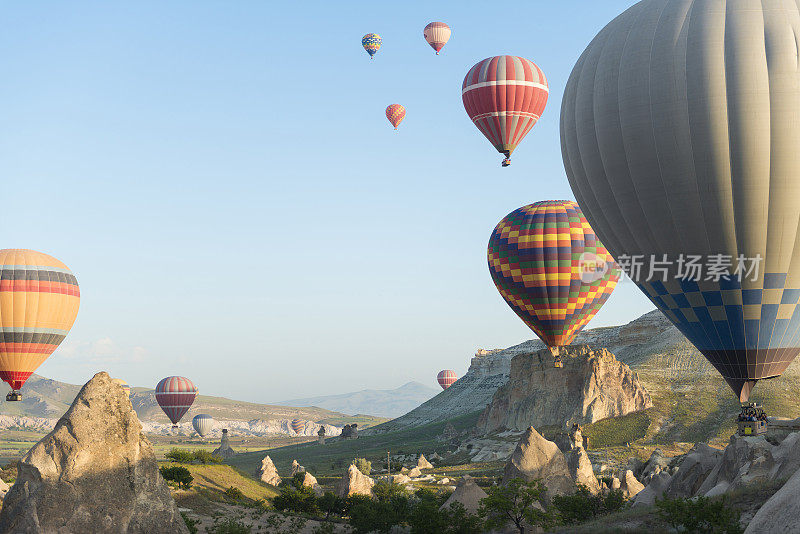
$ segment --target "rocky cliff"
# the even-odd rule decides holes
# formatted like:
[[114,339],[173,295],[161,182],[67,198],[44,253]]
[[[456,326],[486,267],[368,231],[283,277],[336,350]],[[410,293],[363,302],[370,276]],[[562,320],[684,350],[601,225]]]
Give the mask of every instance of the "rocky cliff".
[[[510,375],[506,384],[497,390],[478,422],[478,428],[487,433],[502,429],[523,430],[530,426],[539,427],[555,426],[562,427],[568,422],[586,424],[606,418],[624,415],[651,407],[652,402],[648,393],[640,382],[636,373],[605,349],[596,349],[583,345],[540,350],[536,352],[518,354],[512,359]],[[562,359],[563,367],[554,367],[556,354]]]

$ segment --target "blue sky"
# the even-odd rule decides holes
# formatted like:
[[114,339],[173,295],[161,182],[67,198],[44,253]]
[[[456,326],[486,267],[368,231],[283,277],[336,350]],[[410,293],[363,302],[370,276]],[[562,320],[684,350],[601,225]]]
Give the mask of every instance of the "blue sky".
[[[521,2],[500,15],[481,3],[348,4],[325,2],[14,2],[0,6],[0,174],[5,191],[2,213],[3,248],[31,248],[57,256],[75,272],[82,290],[81,310],[68,340],[37,372],[77,384],[103,368],[137,386],[153,387],[164,375],[181,374],[192,378],[203,393],[262,402],[370,388],[391,388],[413,379],[435,386],[435,372],[448,367],[463,375],[475,350],[516,344],[533,336],[501,299],[488,274],[484,249],[493,226],[512,209],[537,200],[573,198],[563,170],[558,132],[561,95],[573,63],[599,29],[633,1]],[[548,77],[552,93],[544,116],[515,153],[512,167],[501,169],[500,156],[470,122],[461,104],[460,85],[468,69],[482,58],[507,53],[536,61]],[[622,324],[653,308],[631,283],[618,288],[590,326]],[[454,32],[438,58],[422,38],[422,28],[433,19],[447,22]],[[390,103],[403,103],[408,115],[397,133],[385,120],[384,109]],[[359,46],[362,34],[378,32],[385,43],[373,62]]]

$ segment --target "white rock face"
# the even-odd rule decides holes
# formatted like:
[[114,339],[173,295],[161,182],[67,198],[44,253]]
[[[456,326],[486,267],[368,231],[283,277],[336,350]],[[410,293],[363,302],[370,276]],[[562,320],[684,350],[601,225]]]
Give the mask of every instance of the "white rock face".
[[529,427],[517,446],[505,468],[503,479],[504,484],[515,478],[520,478],[528,482],[540,479],[547,489],[546,499],[550,500],[554,495],[571,493],[577,488],[572,478],[564,455],[555,443],[542,437],[533,427]]
[[431,469],[435,467],[425,458],[424,454],[421,454],[419,459],[417,463],[417,467],[420,469]]
[[457,484],[453,493],[442,506],[440,510],[450,506],[455,502],[461,503],[468,512],[473,514],[477,513],[480,503],[483,498],[487,497],[487,493],[475,483],[473,478],[466,474]]
[[299,473],[305,472],[305,467],[299,464],[296,459],[293,459],[291,466],[291,473],[290,473],[292,477]]
[[708,476],[714,469],[722,457],[723,452],[718,449],[713,448],[704,443],[697,443],[677,465],[677,470],[671,478],[669,485],[666,489],[665,495],[670,498],[686,498],[695,496]]
[[798,495],[800,495],[800,469],[785,483],[786,484],[771,497],[757,512],[745,530],[745,534],[786,534],[800,531],[800,506],[798,506]]
[[1,503],[10,488],[7,483],[5,483],[1,478],[0,481],[0,501]]
[[600,487],[597,478],[595,477],[592,465],[586,452],[581,446],[564,454],[568,464],[569,472],[576,484],[582,484],[586,486],[592,494],[596,494],[600,492]]
[[636,496],[632,503],[632,506],[650,506],[654,505],[656,499],[662,499],[669,484],[672,477],[667,472],[662,472],[651,478],[650,483],[640,492]]
[[265,483],[270,485],[277,486],[281,483],[281,478],[278,474],[277,470],[271,458],[267,454],[262,461],[261,466],[256,469],[255,475],[256,479],[260,480]]
[[317,480],[314,476],[307,472],[304,472],[304,479],[302,483],[303,486],[311,488],[317,496],[321,496],[324,492],[320,485],[319,485]]
[[342,497],[346,497],[357,494],[362,495],[372,496],[372,489],[375,483],[373,479],[361,473],[355,465],[351,464],[343,477],[340,481],[337,487],[337,494]]

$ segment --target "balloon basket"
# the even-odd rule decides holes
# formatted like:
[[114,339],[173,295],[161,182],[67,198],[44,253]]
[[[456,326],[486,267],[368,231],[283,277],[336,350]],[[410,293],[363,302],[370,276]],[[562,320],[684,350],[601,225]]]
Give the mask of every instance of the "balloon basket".
[[502,167],[507,167],[511,165],[511,161],[510,158],[505,158],[504,160],[503,158],[502,164],[501,162]]
[[560,356],[556,356],[554,362],[554,368],[563,368],[563,361],[561,357]]
[[738,435],[743,436],[756,436],[766,434],[768,426],[767,417],[761,405],[754,403],[742,405],[741,411],[737,419]]
[[20,401],[22,400],[22,396],[20,392],[18,391],[10,391],[6,396],[6,401]]

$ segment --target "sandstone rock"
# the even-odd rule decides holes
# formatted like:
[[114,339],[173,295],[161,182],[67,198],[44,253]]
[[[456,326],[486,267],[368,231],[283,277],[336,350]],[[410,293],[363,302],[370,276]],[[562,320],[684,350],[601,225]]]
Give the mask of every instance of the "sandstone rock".
[[404,474],[397,474],[399,475],[395,475],[391,476],[391,482],[402,485],[407,485],[411,483],[411,478]]
[[642,468],[640,476],[642,481],[647,485],[653,476],[657,475],[668,468],[672,458],[665,456],[662,450],[658,448],[656,448]]
[[455,502],[460,502],[469,513],[475,514],[479,508],[481,499],[487,497],[487,493],[477,485],[471,476],[465,475],[457,484],[454,491],[440,509],[443,509],[450,506]]
[[430,460],[437,461],[441,460],[441,456],[434,452],[434,453],[430,455]]
[[744,437],[733,435],[722,456],[697,491],[697,495],[715,496],[735,489],[752,482],[764,482],[773,478],[773,470],[776,466],[776,460],[773,454],[774,447],[763,436],[753,437]]
[[408,472],[408,476],[411,478],[416,478],[421,476],[421,472],[420,468],[416,467],[414,467]]
[[610,487],[612,490],[621,489],[622,483],[621,485],[621,480],[615,476],[613,477],[612,478],[611,485]]
[[405,467],[402,467],[400,471],[401,474],[407,474],[409,473],[409,469]]
[[564,494],[573,492],[576,487],[570,475],[570,471],[563,453],[558,449],[557,445],[541,436],[533,427],[529,427],[523,436],[505,467],[503,483],[507,483],[511,479],[520,478],[529,482],[539,478],[547,488],[546,497],[548,501],[556,494]]
[[670,498],[686,498],[695,496],[703,483],[718,463],[723,454],[720,450],[711,447],[704,443],[697,443],[678,464],[676,473],[671,477],[669,485],[665,492],[666,496]]
[[583,448],[584,444],[584,441],[582,433],[582,428],[578,423],[574,423],[570,430],[569,436],[570,440],[570,444],[572,448]]
[[417,468],[421,469],[431,469],[435,467],[424,457],[424,454],[421,454],[417,463]]
[[436,484],[441,485],[449,485],[451,481],[449,478],[445,477],[437,481]]
[[656,499],[662,499],[669,484],[672,477],[667,473],[662,471],[661,473],[652,477],[649,484],[640,492],[636,496],[632,503],[632,506],[650,506],[654,505]]
[[347,497],[356,494],[372,496],[372,489],[375,483],[373,479],[360,472],[356,466],[351,464],[343,477],[340,481],[337,487],[337,494],[342,497]]
[[638,375],[606,349],[593,349],[586,345],[562,347],[558,349],[564,363],[564,368],[554,368],[552,349],[544,349],[534,353],[517,354],[511,362],[511,370],[507,384],[497,390],[478,421],[478,428],[487,433],[504,428],[522,430],[530,426],[558,426],[569,420],[579,423],[591,423],[604,418],[624,415],[653,406],[650,397],[639,381]]
[[800,532],[800,508],[797,504],[800,493],[800,470],[798,470],[777,492],[764,503],[754,516],[745,530],[745,534],[781,534],[793,532]]
[[576,484],[582,484],[586,486],[592,494],[597,494],[601,490],[597,479],[594,474],[593,467],[585,450],[581,447],[565,453],[565,456],[569,470],[570,475]]
[[623,479],[621,481],[622,488],[627,499],[632,499],[642,491],[645,486],[637,480],[631,470],[627,470],[624,475]]
[[212,452],[213,455],[222,457],[223,458],[229,458],[235,456],[235,452],[230,445],[228,435],[228,430],[223,428],[220,447],[216,449]]
[[7,483],[5,483],[1,478],[0,480],[0,501],[1,503],[4,499],[10,488]]
[[310,487],[314,491],[317,496],[321,496],[324,492],[320,485],[319,485],[317,480],[314,476],[307,472],[305,472],[303,481],[301,486]]
[[292,477],[299,473],[305,472],[305,467],[299,464],[296,460],[297,459],[293,459],[291,466],[291,471],[290,473]]
[[277,486],[281,483],[281,479],[270,457],[267,454],[262,461],[261,466],[256,469],[255,478],[267,484]]
[[0,532],[27,533],[79,533],[102,532],[125,533],[189,533],[166,484],[159,472],[152,447],[141,431],[141,426],[128,398],[105,372],[99,372],[83,386],[72,405],[49,434],[33,447],[19,463],[16,482],[6,495],[0,515]]

